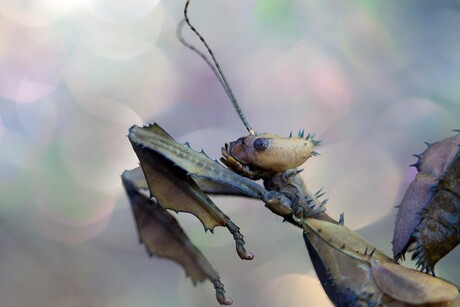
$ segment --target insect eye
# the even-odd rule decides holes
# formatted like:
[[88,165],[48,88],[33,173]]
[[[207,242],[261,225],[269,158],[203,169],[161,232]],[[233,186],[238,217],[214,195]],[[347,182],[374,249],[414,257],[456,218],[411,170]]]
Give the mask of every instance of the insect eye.
[[258,138],[254,141],[253,145],[255,149],[259,151],[267,149],[269,145],[269,140],[265,138]]

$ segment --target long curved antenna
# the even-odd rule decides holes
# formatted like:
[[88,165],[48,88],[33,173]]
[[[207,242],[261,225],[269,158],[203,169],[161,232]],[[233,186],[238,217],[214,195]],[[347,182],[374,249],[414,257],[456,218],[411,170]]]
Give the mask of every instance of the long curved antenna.
[[209,59],[206,54],[203,53],[194,46],[187,42],[184,38],[182,34],[182,30],[185,23],[186,23],[184,18],[183,20],[181,20],[177,26],[176,31],[176,35],[178,39],[183,45],[199,55],[206,63],[214,73],[216,77],[219,81],[222,86],[229,97],[231,95],[229,91],[221,77],[218,71],[214,65]]
[[[186,0],[186,3],[184,9],[184,19],[187,24],[192,31],[196,34],[203,44],[207,50],[210,55],[215,66],[215,69],[210,62],[203,53],[199,52],[195,47],[189,44],[182,38],[182,41],[180,38],[181,36],[178,36],[180,41],[186,46],[200,55],[208,64],[212,69],[217,76],[219,80],[223,86],[230,100],[246,128],[251,135],[255,135],[254,131],[249,124],[243,113],[223,72],[212,50],[202,36],[190,22],[188,15],[188,7],[190,3],[190,0]],[[180,35],[180,28],[178,31],[179,35]],[[177,26],[181,26],[181,23]]]

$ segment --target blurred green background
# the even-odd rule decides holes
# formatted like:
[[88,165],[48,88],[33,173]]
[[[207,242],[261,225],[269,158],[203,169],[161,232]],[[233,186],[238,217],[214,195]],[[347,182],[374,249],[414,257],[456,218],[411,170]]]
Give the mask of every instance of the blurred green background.
[[[246,133],[217,80],[201,59],[178,43],[174,30],[182,15],[184,1],[136,0],[132,1],[86,0],[38,0],[18,1],[0,0],[0,306],[217,306],[210,283],[193,286],[180,267],[170,261],[148,257],[138,241],[128,202],[121,187],[120,174],[138,163],[125,134],[132,124],[157,122],[175,138],[218,159],[221,145]],[[253,128],[283,135],[304,128],[325,141],[319,150],[321,156],[308,161],[302,174],[312,191],[324,186],[330,198],[329,213],[336,218],[343,210],[346,224],[390,254],[395,208],[416,171],[408,166],[416,161],[411,155],[424,151],[424,141],[432,142],[452,135],[451,129],[460,128],[460,5],[458,1],[234,0],[192,0],[189,16],[215,51]],[[204,233],[200,221],[183,213],[178,217],[191,238],[220,272],[229,297],[234,298],[234,306],[330,306],[315,276],[300,232],[263,208],[262,203],[236,198],[215,198],[215,202],[241,227],[250,251],[256,253],[253,261],[240,261],[226,229],[216,229],[215,234]],[[458,248],[437,265],[437,275],[460,284],[460,252]],[[184,36],[197,43],[187,30]]]

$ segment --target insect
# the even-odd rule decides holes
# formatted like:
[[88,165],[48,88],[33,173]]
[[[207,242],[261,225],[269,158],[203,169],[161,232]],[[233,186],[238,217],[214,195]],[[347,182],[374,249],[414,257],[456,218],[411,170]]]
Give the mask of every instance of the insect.
[[432,144],[427,143],[427,148],[421,155],[414,155],[419,159],[414,165],[419,172],[408,188],[400,206],[395,223],[393,243],[393,251],[395,259],[404,258],[405,251],[413,251],[412,260],[417,260],[417,266],[427,272],[431,272],[434,276],[434,265],[460,243],[460,132],[454,136]]
[[[187,144],[179,144],[157,124],[142,127],[134,126],[129,130],[128,138],[140,162],[140,167],[123,173],[122,181],[131,203],[140,239],[149,253],[176,261],[183,267],[194,283],[209,280],[214,286],[217,302],[229,306],[233,301],[227,297],[218,272],[191,242],[176,220],[167,210],[190,213],[196,216],[207,231],[219,226],[227,228],[234,240],[237,254],[243,260],[252,260],[254,255],[246,250],[244,238],[238,226],[211,201],[207,194],[224,195],[236,195],[261,200],[267,208],[301,230],[312,263],[324,289],[332,302],[338,306],[370,306],[424,304],[432,304],[438,306],[460,306],[459,288],[446,281],[400,265],[344,225],[344,214],[337,221],[326,213],[326,199],[322,190],[314,193],[307,189],[298,168],[311,157],[317,155],[316,149],[321,142],[302,130],[295,136],[283,137],[266,133],[256,133],[247,122],[210,48],[195,28],[191,25],[187,15],[190,0],[187,0],[184,11],[185,21],[206,46],[213,61],[185,42],[186,46],[198,52],[212,68],[225,90],[247,129],[249,134],[223,146],[221,163],[208,157],[203,151],[197,152]],[[256,179],[262,179],[263,186],[256,183]]]

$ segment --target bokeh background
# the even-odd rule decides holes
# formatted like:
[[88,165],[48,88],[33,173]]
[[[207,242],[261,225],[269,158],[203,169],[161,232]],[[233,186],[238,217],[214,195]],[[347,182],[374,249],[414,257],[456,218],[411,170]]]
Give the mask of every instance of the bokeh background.
[[[149,259],[139,242],[129,206],[119,178],[123,170],[137,167],[137,160],[125,135],[130,125],[157,122],[178,140],[189,141],[194,149],[205,149],[208,155],[218,159],[221,145],[246,133],[217,80],[201,59],[177,42],[174,29],[181,18],[184,0],[140,0],[128,1],[88,0],[38,0],[18,1],[0,0],[0,306],[217,306],[210,283],[194,286],[175,263],[154,257]],[[315,132],[324,142],[319,156],[305,164],[303,175],[312,191],[324,186],[331,199],[327,206],[332,217],[344,212],[346,224],[390,254],[395,208],[416,171],[408,166],[416,161],[411,155],[424,151],[424,141],[432,142],[452,135],[451,129],[460,128],[460,5],[458,1],[434,1],[245,0],[192,0],[189,16],[215,51],[252,126],[259,132],[266,131],[283,135],[299,129]],[[231,237],[225,229],[216,229],[215,234],[205,233],[198,220],[182,213],[179,220],[218,271],[235,306],[331,306],[315,276],[300,232],[263,208],[262,203],[236,198],[214,197],[215,202],[241,227],[249,250],[255,253],[254,261],[241,261],[236,255]],[[460,252],[458,248],[437,265],[437,275],[460,284]],[[198,42],[187,30],[185,36],[193,42]]]

